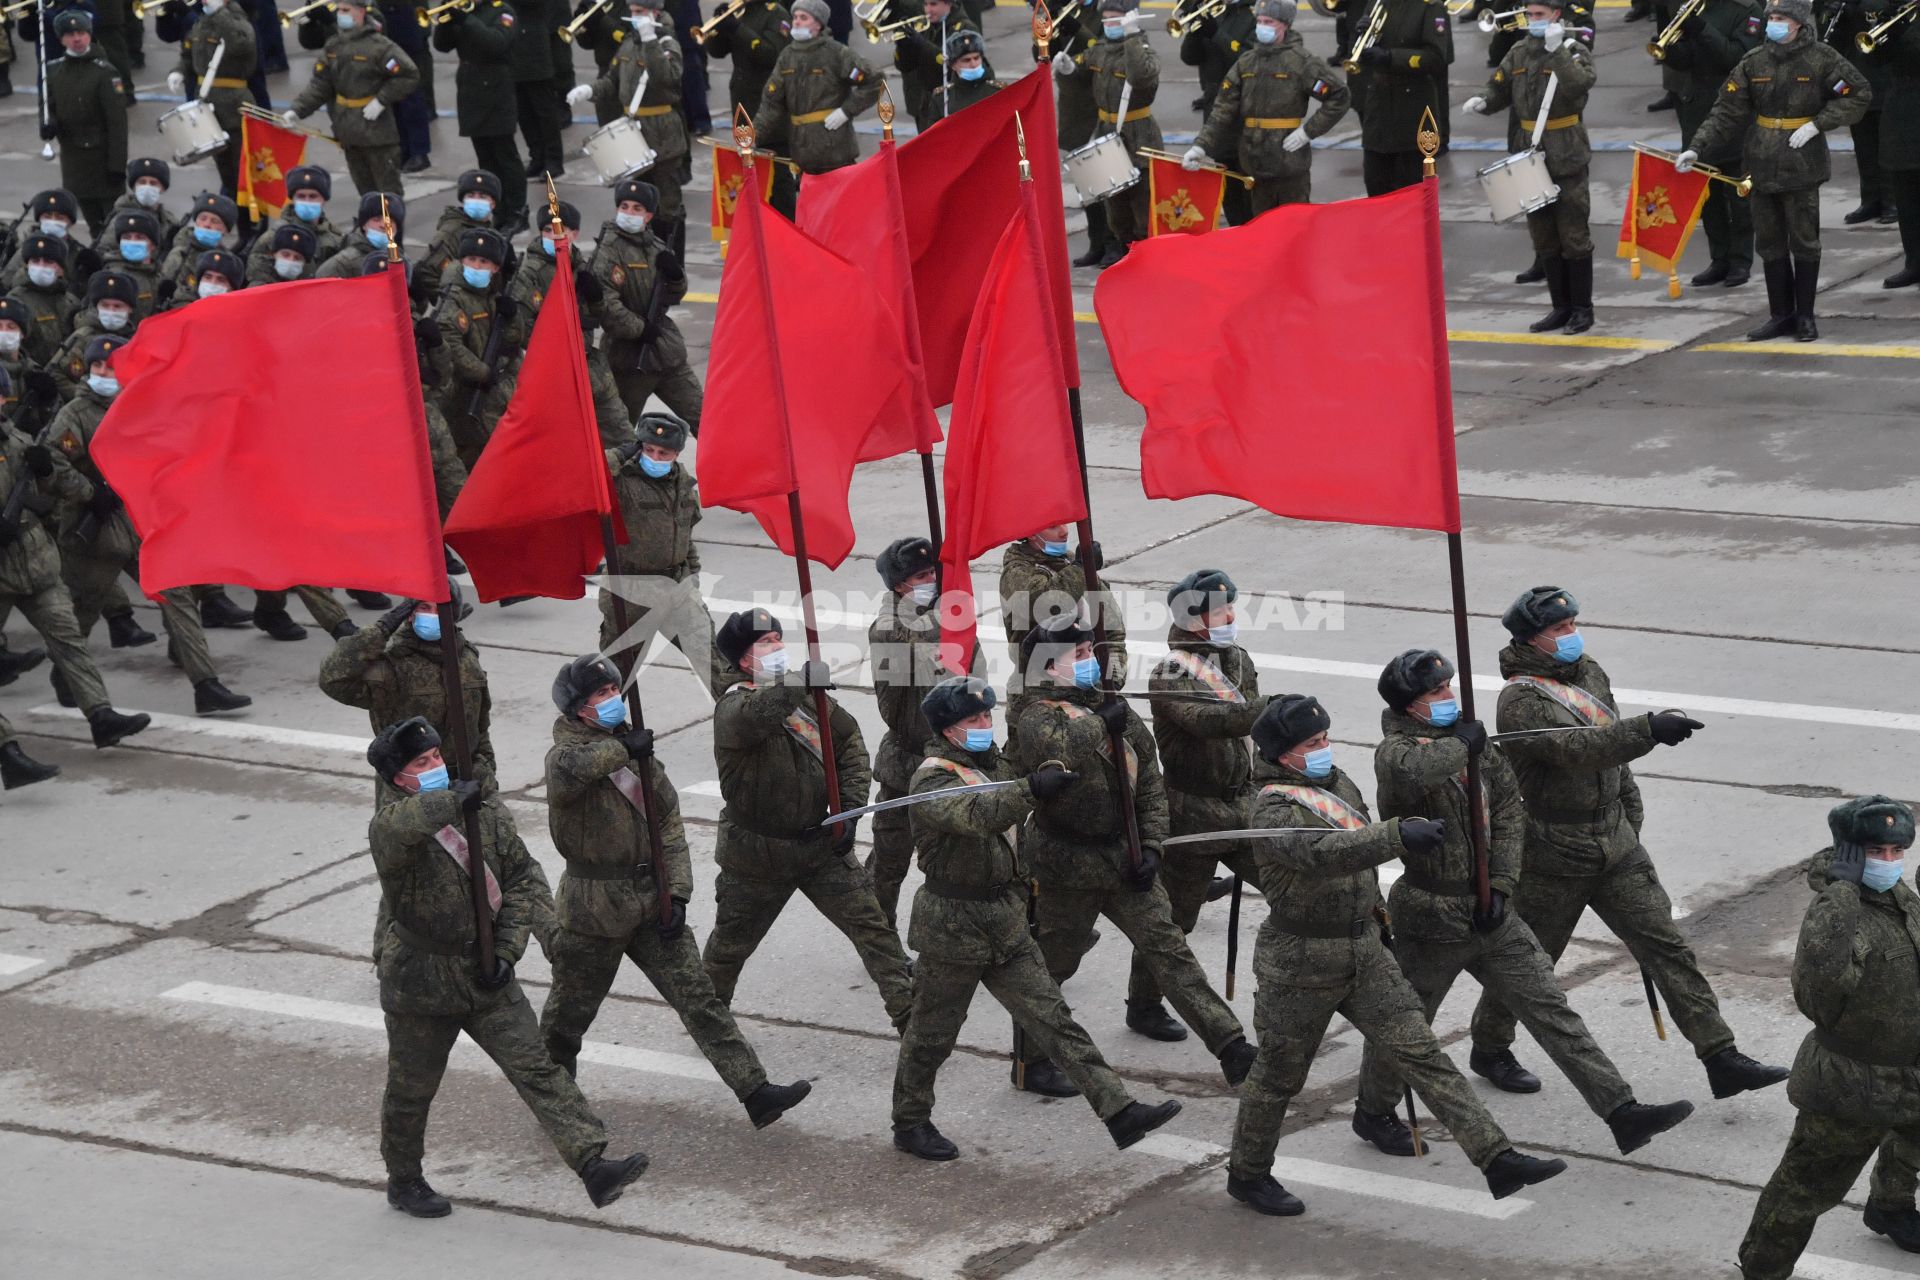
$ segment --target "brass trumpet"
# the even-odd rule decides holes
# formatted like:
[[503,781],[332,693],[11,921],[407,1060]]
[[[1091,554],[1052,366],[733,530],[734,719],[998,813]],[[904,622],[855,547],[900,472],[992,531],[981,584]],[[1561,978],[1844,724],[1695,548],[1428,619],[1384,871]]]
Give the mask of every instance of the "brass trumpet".
[[909,31],[917,33],[926,31],[930,25],[930,18],[922,14],[890,23],[881,24],[869,18],[862,18],[861,25],[870,42],[874,44],[901,40]]
[[722,22],[741,13],[745,7],[746,0],[733,0],[706,22],[695,28],[690,34],[695,43],[704,44]]
[[445,0],[445,2],[416,12],[418,24],[423,28],[436,24],[444,24],[452,21],[458,13],[471,12],[475,6],[475,0]]
[[39,0],[17,0],[12,4],[0,8],[0,19],[10,20],[19,18],[38,8]]
[[1909,2],[1886,19],[1868,30],[1857,34],[1855,44],[1861,54],[1870,54],[1893,38],[1892,32],[1899,24],[1912,19],[1920,12],[1920,0],[1909,0]]
[[612,0],[596,0],[588,9],[556,32],[559,39],[566,43],[572,43],[582,27],[596,16],[610,10]]
[[1704,7],[1705,0],[1686,0],[1669,24],[1646,47],[1647,53],[1657,61],[1665,61],[1672,46],[1679,40],[1683,23]]
[[[135,19],[143,19],[149,15],[157,13],[177,0],[135,0],[130,8]],[[22,11],[35,6],[29,3],[0,10],[0,14],[10,17],[18,10]]]
[[1481,11],[1476,20],[1476,25],[1483,34],[1492,34],[1499,31],[1523,31],[1528,25],[1524,9],[1514,9],[1509,11],[1496,12],[1489,10]]
[[314,0],[312,2],[290,11],[280,11],[278,17],[283,28],[290,27],[308,14],[317,10],[335,8],[334,0]]
[[1345,68],[1348,75],[1358,74],[1361,69],[1361,57],[1378,39],[1382,32],[1387,14],[1386,0],[1376,0],[1364,29],[1351,46]]
[[1227,8],[1227,0],[1203,0],[1195,8],[1182,12],[1181,4],[1176,4],[1175,12],[1168,18],[1166,28],[1169,34],[1181,38],[1206,20],[1219,17]]

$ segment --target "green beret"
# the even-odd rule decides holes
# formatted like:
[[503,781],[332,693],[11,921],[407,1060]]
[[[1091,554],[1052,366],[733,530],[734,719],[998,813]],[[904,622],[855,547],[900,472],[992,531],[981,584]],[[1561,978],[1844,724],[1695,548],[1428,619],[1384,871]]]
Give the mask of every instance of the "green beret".
[[414,759],[428,750],[442,745],[440,735],[425,718],[416,716],[386,727],[371,741],[366,754],[369,762],[379,776],[389,782]]
[[1513,603],[1502,617],[1503,626],[1517,639],[1529,639],[1548,628],[1578,615],[1579,604],[1572,594],[1557,586],[1536,586],[1522,593]]
[[1170,589],[1167,597],[1176,625],[1183,625],[1237,599],[1237,587],[1225,572],[1217,569],[1200,569],[1189,574]]
[[923,537],[910,537],[897,540],[887,546],[877,557],[876,567],[884,583],[890,590],[896,589],[909,578],[918,573],[935,569],[936,562],[930,541]]
[[1301,743],[1330,728],[1331,718],[1316,698],[1307,695],[1287,694],[1270,700],[1253,725],[1251,737],[1262,758],[1271,763]]
[[1827,818],[1834,842],[1866,846],[1885,845],[1911,846],[1915,841],[1916,825],[1912,811],[1904,804],[1883,795],[1875,794],[1849,800],[1832,809]]
[[738,667],[742,658],[757,640],[765,634],[783,635],[782,624],[769,612],[761,607],[734,613],[716,631],[716,643],[723,657],[733,666]]
[[922,701],[921,710],[932,729],[938,734],[961,720],[993,709],[997,701],[994,689],[985,681],[976,677],[956,677],[944,679],[932,689]]
[[1388,663],[1379,678],[1377,689],[1384,701],[1395,710],[1402,711],[1424,694],[1451,680],[1457,672],[1454,665],[1437,651],[1413,649],[1403,652]]

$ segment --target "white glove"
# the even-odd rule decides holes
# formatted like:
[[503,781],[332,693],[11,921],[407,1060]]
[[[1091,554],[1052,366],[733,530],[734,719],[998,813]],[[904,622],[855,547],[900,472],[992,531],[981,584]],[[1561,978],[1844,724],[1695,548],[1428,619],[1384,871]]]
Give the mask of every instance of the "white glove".
[[1122,16],[1121,23],[1128,36],[1139,34],[1142,28],[1143,19],[1138,9],[1129,11]]
[[658,39],[657,23],[650,17],[642,14],[636,21],[635,28],[639,39],[643,42],[649,42]]
[[386,109],[384,103],[376,98],[367,103],[362,109],[363,119],[369,123],[376,121],[383,115]]
[[1303,128],[1296,128],[1288,133],[1284,139],[1282,145],[1284,151],[1291,153],[1307,148],[1312,140],[1305,133]]
[[589,84],[581,84],[569,89],[565,96],[565,101],[569,107],[574,107],[590,99],[593,94],[593,87]]
[[1697,151],[1690,149],[1680,152],[1674,163],[1674,167],[1677,173],[1685,174],[1692,171],[1698,159]]
[[1790,149],[1798,150],[1818,135],[1819,129],[1814,123],[1810,122],[1799,127],[1789,136],[1788,145]]
[[1051,61],[1053,72],[1056,77],[1064,78],[1072,76],[1076,72],[1078,64],[1070,53],[1063,51],[1054,55]]
[[287,126],[291,127],[297,124],[300,118],[295,111],[290,109],[283,112],[280,117],[281,121]]
[[1196,171],[1203,167],[1206,160],[1206,152],[1198,144],[1190,147],[1182,154],[1181,161],[1182,168],[1188,171]]
[[1544,36],[1544,46],[1547,52],[1551,53],[1557,51],[1563,43],[1565,38],[1565,27],[1561,24],[1555,21],[1547,26]]
[[184,95],[186,81],[183,74],[178,71],[174,71],[167,74],[166,83],[169,93],[173,95]]
[[845,111],[840,108],[834,108],[822,123],[830,131],[836,131],[848,125],[849,118]]
[[1462,110],[1474,114],[1486,114],[1488,106],[1485,96],[1476,95],[1466,100],[1462,105]]

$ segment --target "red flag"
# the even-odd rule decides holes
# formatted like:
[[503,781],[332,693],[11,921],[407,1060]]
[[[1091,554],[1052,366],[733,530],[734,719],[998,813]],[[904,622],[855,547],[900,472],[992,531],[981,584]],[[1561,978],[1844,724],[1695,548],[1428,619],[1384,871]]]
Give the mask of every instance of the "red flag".
[[[1095,290],[1096,309],[1120,384],[1148,413],[1141,445],[1142,487],[1155,499],[1212,494],[1238,497],[1288,517],[1458,532],[1460,524],[1435,181],[1377,198],[1279,208],[1245,225],[1200,236],[1166,236],[1137,244],[1121,264],[1103,273]],[[1367,317],[1358,330],[1331,321],[1350,314]]]
[[242,209],[250,210],[254,218],[262,220],[279,215],[288,198],[284,174],[304,162],[307,135],[243,111],[241,121],[241,147],[245,163],[239,168],[237,201]]
[[797,491],[802,503],[808,558],[836,568],[853,548],[854,536],[846,499],[856,458],[870,430],[900,395],[909,375],[899,329],[865,273],[766,208],[757,195],[740,199],[712,332],[699,454],[702,503],[752,513],[783,552],[795,554],[787,497]]
[[[141,537],[140,578],[145,593],[209,581],[273,590],[311,582],[443,601],[447,586],[407,292],[400,271],[367,277],[296,282],[239,292],[150,317],[112,363],[123,386],[91,444],[92,456],[125,505]],[[350,359],[315,359],[317,334],[351,334]]]
[[1667,156],[1639,149],[1636,143],[1629,201],[1624,211],[1615,256],[1630,259],[1632,279],[1640,279],[1642,259],[1668,275],[1670,296],[1677,298],[1682,294],[1676,267],[1700,218],[1712,179],[1698,169],[1682,175]]
[[910,251],[906,236],[896,145],[883,139],[875,156],[824,175],[809,175],[796,222],[802,231],[865,271],[899,326],[910,369],[906,392],[894,411],[878,421],[859,453],[859,462],[873,461],[912,451],[926,452],[942,438],[927,390]]
[[1218,169],[1187,170],[1177,161],[1149,157],[1147,176],[1149,184],[1149,236],[1172,234],[1203,234],[1216,228],[1224,201],[1226,173]]
[[968,670],[977,630],[969,563],[976,556],[1053,523],[1075,523],[1088,515],[1067,399],[1063,357],[1050,303],[1044,232],[1035,185],[1021,183],[1016,207],[987,265],[965,341],[964,360],[957,377],[943,476],[948,525],[942,547],[942,663],[958,674]]
[[[539,310],[511,401],[447,517],[445,535],[469,566],[480,602],[527,595],[576,600],[585,594],[586,579],[603,557],[600,516],[615,513],[605,456],[600,443],[571,270],[556,269],[547,298]],[[567,240],[556,241],[556,260],[569,262]]]
[[[1064,373],[1069,386],[1079,385],[1067,248],[1057,152],[1051,71],[1045,63],[1018,82],[945,119],[900,147],[898,160],[928,388],[935,406],[951,403],[980,280],[1020,200],[1016,114],[1024,131],[1026,152],[1033,162],[1032,194],[1045,230],[1043,247]],[[800,197],[804,208],[818,179],[810,175]]]

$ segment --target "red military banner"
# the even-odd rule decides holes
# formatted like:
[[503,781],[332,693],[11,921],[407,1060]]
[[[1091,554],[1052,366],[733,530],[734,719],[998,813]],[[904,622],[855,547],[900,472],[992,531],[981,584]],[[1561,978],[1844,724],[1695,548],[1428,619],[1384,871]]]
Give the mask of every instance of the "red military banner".
[[1149,204],[1150,215],[1149,235],[1188,234],[1197,235],[1213,230],[1218,222],[1224,198],[1226,173],[1217,169],[1185,170],[1179,162],[1158,158],[1148,158]]
[[241,121],[243,162],[239,170],[237,203],[256,220],[277,217],[287,202],[284,173],[304,163],[307,135],[264,120],[248,112],[242,112]]
[[[745,170],[738,151],[733,147],[715,146],[713,150],[714,170],[711,200],[710,237],[725,246],[731,234],[739,195],[745,186]],[[761,181],[761,193],[763,201],[770,196],[775,172],[774,161],[764,158],[755,169]]]
[[1699,169],[1685,174],[1678,172],[1671,157],[1636,147],[1630,197],[1624,212],[1615,256],[1631,260],[1631,275],[1638,280],[1643,261],[1667,275],[1669,296],[1680,296],[1677,265],[1698,221],[1712,180]]

